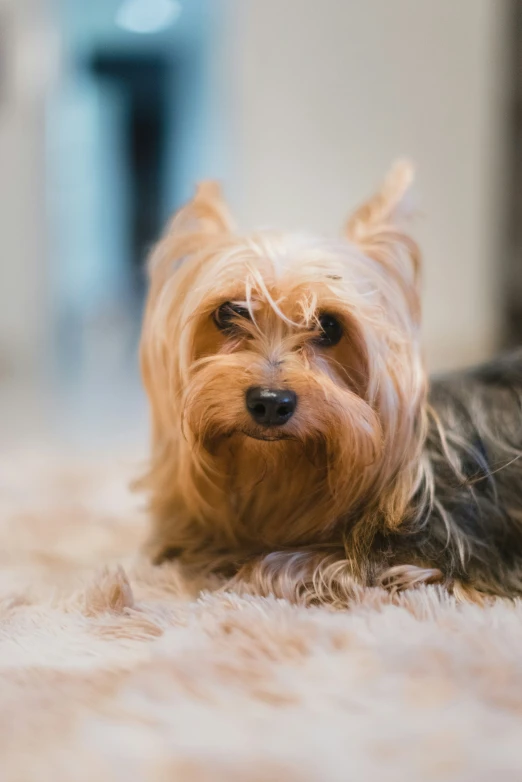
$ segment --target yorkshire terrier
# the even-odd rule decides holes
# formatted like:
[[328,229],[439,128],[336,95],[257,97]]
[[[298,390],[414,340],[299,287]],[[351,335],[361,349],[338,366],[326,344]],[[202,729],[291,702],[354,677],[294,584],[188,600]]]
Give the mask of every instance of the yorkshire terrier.
[[440,582],[459,596],[480,599],[482,592],[506,597],[522,593],[522,351],[485,366],[428,383],[420,346],[419,248],[403,226],[413,173],[410,164],[397,164],[378,193],[349,218],[342,239],[270,232],[239,235],[215,182],[200,185],[193,200],[177,213],[149,259],[150,287],[141,343],[142,371],[151,406],[153,431],[150,467],[142,482],[149,493],[153,525],[149,551],[156,563],[174,557],[193,571],[216,573],[259,592],[309,601],[343,603],[362,585],[378,585],[395,590],[427,582]]

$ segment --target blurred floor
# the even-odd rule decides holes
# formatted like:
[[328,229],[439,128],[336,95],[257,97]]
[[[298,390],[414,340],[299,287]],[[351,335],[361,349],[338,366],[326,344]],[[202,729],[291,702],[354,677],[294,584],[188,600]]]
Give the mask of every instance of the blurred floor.
[[[93,450],[99,449],[113,452],[127,446],[137,449],[144,447],[147,439],[147,418],[146,401],[139,376],[138,361],[135,349],[129,351],[129,336],[122,340],[121,332],[101,334],[97,328],[91,333],[83,333],[83,340],[88,344],[85,352],[88,357],[83,359],[74,375],[58,373],[45,379],[5,377],[0,383],[0,427],[2,446],[11,443],[26,444],[53,443],[60,447]],[[122,342],[127,343],[122,350]]]

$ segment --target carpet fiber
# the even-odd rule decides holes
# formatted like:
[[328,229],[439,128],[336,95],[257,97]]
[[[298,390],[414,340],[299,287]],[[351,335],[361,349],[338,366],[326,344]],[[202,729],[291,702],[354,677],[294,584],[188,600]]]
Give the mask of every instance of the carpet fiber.
[[129,458],[77,461],[44,453],[9,453],[0,460],[0,782],[123,780],[127,782],[311,780],[323,781],[450,780],[481,782],[522,779],[522,605],[502,601],[486,607],[459,604],[433,586],[392,598],[380,590],[367,590],[347,612],[301,607],[271,599],[198,591],[198,585],[184,583],[173,564],[154,569],[136,556],[146,528],[139,501],[125,490],[137,467]]

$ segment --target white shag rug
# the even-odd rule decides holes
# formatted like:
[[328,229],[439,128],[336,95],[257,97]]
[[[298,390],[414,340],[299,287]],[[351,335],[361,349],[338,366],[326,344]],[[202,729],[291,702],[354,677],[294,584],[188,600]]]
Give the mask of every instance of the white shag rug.
[[281,600],[195,592],[195,588],[183,583],[172,564],[153,569],[135,555],[145,534],[145,520],[127,486],[137,463],[105,457],[86,461],[29,452],[4,454],[0,462],[0,782],[102,782],[307,781],[318,782],[440,780],[479,782],[522,779],[522,604],[499,602],[491,606],[459,605],[433,586],[392,598],[379,590],[369,590],[351,610],[340,612],[292,606]]

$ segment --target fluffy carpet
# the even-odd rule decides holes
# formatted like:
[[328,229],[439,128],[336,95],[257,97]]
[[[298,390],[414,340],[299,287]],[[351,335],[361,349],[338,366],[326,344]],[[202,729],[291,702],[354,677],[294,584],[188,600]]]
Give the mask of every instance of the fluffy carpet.
[[457,603],[433,586],[392,597],[379,590],[366,590],[348,611],[335,611],[291,605],[280,600],[198,591],[198,585],[184,583],[173,564],[154,569],[136,556],[146,530],[138,499],[125,489],[137,466],[130,458],[80,461],[32,453],[8,453],[0,462],[0,782],[185,781],[346,780],[453,780],[474,782],[522,779],[522,605],[502,601],[485,607]]

